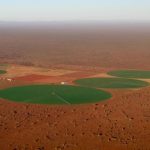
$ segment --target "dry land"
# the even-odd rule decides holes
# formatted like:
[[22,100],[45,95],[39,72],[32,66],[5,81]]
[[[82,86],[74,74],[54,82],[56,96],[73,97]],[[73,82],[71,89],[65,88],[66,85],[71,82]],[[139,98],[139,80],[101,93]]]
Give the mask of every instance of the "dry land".
[[[129,24],[89,24],[88,26],[82,23],[79,25],[72,23],[58,25],[57,23],[47,24],[14,24],[0,23],[0,116],[0,150],[102,150],[150,150],[150,80],[147,74],[146,79],[141,77],[141,74],[135,78],[124,77],[129,87],[123,88],[112,88],[112,84],[116,86],[117,75],[113,75],[107,74],[108,72],[124,70],[150,70],[150,29],[149,24]],[[92,80],[88,81],[88,85],[82,85],[86,89],[84,94],[81,92],[80,99],[82,96],[85,98],[85,93],[90,94],[90,99],[85,99],[87,101],[79,104],[75,99],[69,96],[63,88],[56,91],[51,89],[57,85],[60,87],[75,87],[80,85],[75,82],[82,79],[87,80],[92,78],[96,78],[96,85],[91,88]],[[97,78],[103,78],[108,81],[111,77],[110,88],[105,88],[100,86],[101,83],[97,83]],[[112,95],[100,101],[97,98],[102,91]],[[51,97],[55,97],[59,103],[53,105],[49,102]],[[60,100],[67,100],[74,100],[75,103],[64,103],[60,105]],[[88,89],[96,90],[99,94],[93,97]],[[48,99],[43,98],[45,90],[41,89],[42,85],[46,85],[46,92]],[[74,90],[72,96],[76,96],[81,91],[80,87],[79,90]],[[37,90],[35,87],[28,91],[28,87],[37,85],[41,88]],[[42,99],[48,100],[49,104],[40,104]],[[136,88],[132,88],[129,81],[133,81]],[[139,87],[139,81],[143,86]],[[18,88],[22,87],[18,94]],[[66,91],[70,93],[70,88]],[[36,101],[38,96],[39,100],[40,101]],[[33,103],[33,96],[35,101]],[[119,83],[123,81],[123,78]]]

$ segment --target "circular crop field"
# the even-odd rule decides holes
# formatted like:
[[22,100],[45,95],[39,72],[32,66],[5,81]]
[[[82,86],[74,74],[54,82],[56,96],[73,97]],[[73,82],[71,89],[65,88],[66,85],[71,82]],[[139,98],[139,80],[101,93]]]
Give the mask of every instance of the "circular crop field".
[[0,70],[0,74],[5,74],[7,72],[4,70]]
[[80,85],[88,87],[101,88],[135,88],[144,87],[149,85],[149,83],[143,81],[131,79],[119,78],[83,78],[85,79],[80,79],[75,81],[75,83],[76,83]]
[[88,103],[92,103],[100,101],[107,99],[111,97],[111,94],[107,92],[104,91],[91,88],[75,86],[67,85],[28,85],[30,86],[13,87],[6,89],[0,90],[0,97],[6,99],[19,102],[33,103],[44,104],[77,104]]
[[150,78],[150,71],[146,71],[134,70],[118,70],[116,71],[112,71],[107,73],[110,75],[119,77],[132,78],[140,78],[143,79],[141,78],[145,79],[143,78],[147,79]]

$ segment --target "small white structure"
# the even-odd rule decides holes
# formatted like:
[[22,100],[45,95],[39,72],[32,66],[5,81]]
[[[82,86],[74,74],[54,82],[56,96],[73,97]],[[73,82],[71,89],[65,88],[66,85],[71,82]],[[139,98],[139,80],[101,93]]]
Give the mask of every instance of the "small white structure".
[[61,82],[61,85],[63,85],[67,84],[67,82]]
[[11,78],[7,78],[7,81],[12,82],[12,79]]

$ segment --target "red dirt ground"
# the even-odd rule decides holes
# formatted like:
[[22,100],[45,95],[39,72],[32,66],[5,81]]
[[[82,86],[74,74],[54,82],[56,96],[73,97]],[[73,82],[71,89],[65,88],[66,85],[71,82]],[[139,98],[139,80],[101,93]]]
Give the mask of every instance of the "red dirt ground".
[[150,115],[149,117],[150,109],[150,88],[146,88],[141,90],[129,91],[115,90],[111,91],[114,96],[111,100],[95,104],[86,105],[62,106],[57,106],[39,105],[29,104],[15,103],[4,100],[0,100],[0,148],[3,150],[101,150],[99,149],[108,150],[150,150],[150,141],[149,143],[150,135]]
[[[3,99],[0,100],[0,150],[150,150],[150,87],[136,90],[110,90],[114,96],[109,100],[97,104],[56,106],[27,104],[11,102]],[[143,69],[150,70],[150,24],[144,24],[118,25],[109,23],[111,24],[93,24],[80,26],[71,24],[57,25],[38,25],[34,27],[29,25],[25,28],[24,24],[20,26],[0,24],[0,63],[7,63],[22,64],[28,66],[40,66],[55,69],[60,68],[78,71],[76,73],[54,77],[40,76],[30,71],[31,75],[20,77],[11,83],[4,81],[0,83],[0,89],[12,86],[22,85],[32,83],[57,83],[63,81],[71,83],[73,79],[91,76],[99,76],[99,73],[111,70],[122,69]],[[22,71],[28,73],[23,68],[18,74]],[[13,73],[17,71],[15,69]]]
[[17,80],[22,81],[34,82],[39,80],[46,79],[53,78],[53,76],[39,75],[31,74],[33,75],[30,75],[18,77],[13,78],[13,79],[19,81]]
[[33,74],[31,75],[24,76],[13,78],[15,81],[20,81],[34,83],[32,82],[45,83],[59,83],[64,81],[70,83],[72,83],[73,80],[82,78],[87,77],[94,75],[96,74],[94,73],[84,72],[78,71],[80,72],[70,73],[65,75],[55,76],[38,75]]
[[135,68],[144,69],[149,69],[150,63],[149,59],[150,57],[150,23],[136,23],[131,24],[110,23],[82,24],[84,25],[66,23],[62,25],[61,23],[56,25],[50,23],[46,25],[40,24],[34,24],[35,26],[33,28],[33,24],[23,25],[12,25],[0,24],[0,62],[17,63],[30,66],[35,65],[53,67],[57,65],[73,65],[87,67],[89,66],[94,67],[115,68],[113,67],[131,69]]
[[[150,109],[150,88],[143,88],[145,89],[133,90],[108,90],[113,94],[113,98],[109,100],[95,104],[79,105],[68,105],[58,106],[27,104],[11,102],[1,99],[0,102],[0,149],[5,150],[78,150],[101,150],[99,149],[108,150],[150,150],[150,115],[149,117]],[[33,74],[14,78],[12,84],[4,80],[0,85],[0,89],[9,87],[29,84],[34,83],[57,83],[62,81],[66,81],[69,83],[76,79],[92,76],[105,76],[104,70],[101,70],[102,74],[97,74],[98,70],[89,71],[89,68],[85,71],[79,71],[65,75],[55,76],[37,75]]]

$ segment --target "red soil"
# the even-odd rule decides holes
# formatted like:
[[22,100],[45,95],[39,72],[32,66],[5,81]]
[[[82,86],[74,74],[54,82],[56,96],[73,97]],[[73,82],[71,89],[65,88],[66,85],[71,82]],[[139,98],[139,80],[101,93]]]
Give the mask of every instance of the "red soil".
[[16,81],[20,81],[34,83],[32,82],[45,83],[57,83],[65,81],[70,83],[71,82],[76,79],[87,77],[92,75],[96,73],[81,72],[74,72],[76,73],[65,74],[67,75],[54,76],[38,75],[34,74],[20,77],[18,77],[12,78]]
[[[26,104],[11,102],[6,100],[0,99],[0,149],[5,150],[97,150],[101,149],[106,150],[150,150],[150,119],[149,115],[150,111],[150,87],[138,90],[108,90],[113,94],[113,98],[109,100],[95,104],[79,105],[69,105],[59,106]],[[95,70],[88,69],[86,70],[64,75],[56,76],[37,75],[33,74],[14,78],[13,82],[10,83],[6,81],[1,82],[0,89],[9,87],[29,84],[34,83],[57,83],[63,81],[70,83],[75,79],[87,77],[95,75],[99,70]],[[104,74],[104,70],[101,70],[103,76]]]
[[25,104],[9,102],[5,100],[0,100],[0,148],[3,150],[70,150],[101,150],[99,149],[108,150],[150,150],[150,141],[149,143],[150,135],[150,119],[149,115],[150,111],[150,88],[144,88],[146,89],[131,91],[114,90],[110,92],[112,92],[114,96],[111,100],[95,104],[84,105],[64,106],[57,106],[41,105]]
[[[31,104],[14,103],[1,99],[0,102],[0,150],[102,150],[150,150],[150,87],[142,89],[129,91],[115,90],[111,91],[113,94],[113,98],[101,103],[85,105],[63,106],[35,105]],[[62,81],[66,81],[70,83],[75,79],[90,76],[97,72],[97,68],[100,67],[99,71],[104,71],[111,69],[150,69],[150,28],[149,24],[145,25],[133,25],[117,26],[112,24],[108,25],[92,25],[84,27],[75,26],[70,24],[59,27],[49,25],[45,26],[27,27],[23,26],[18,28],[18,26],[11,27],[6,25],[0,27],[0,62],[20,64],[31,66],[45,66],[49,68],[67,68],[81,72],[63,76],[51,77],[35,75],[31,75],[24,77],[15,78],[16,80],[11,83],[5,82],[0,84],[0,89],[12,86],[28,84],[29,83],[57,83]]]
[[32,82],[37,81],[43,79],[53,78],[53,76],[39,75],[32,74],[32,75],[23,76],[21,77],[17,77],[13,78],[14,80],[27,81],[31,81]]

